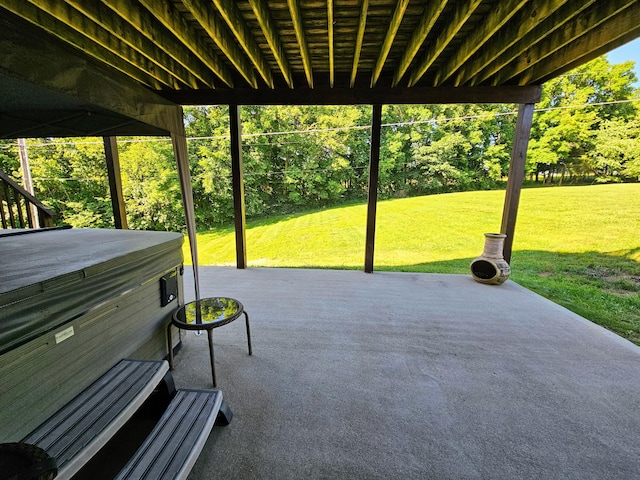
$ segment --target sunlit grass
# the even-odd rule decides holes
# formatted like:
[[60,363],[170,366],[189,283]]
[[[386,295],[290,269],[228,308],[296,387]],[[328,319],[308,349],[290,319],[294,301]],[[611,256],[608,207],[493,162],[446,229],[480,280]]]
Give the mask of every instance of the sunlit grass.
[[[640,343],[640,184],[604,185],[526,189],[522,191],[512,258],[513,280],[620,334]],[[375,269],[443,273],[468,273],[469,262],[483,250],[483,233],[499,231],[504,199],[504,191],[482,191],[399,199],[379,202],[375,246]],[[338,268],[362,269],[364,261],[366,205],[359,204],[301,214],[251,221],[246,226],[248,266]],[[233,227],[198,234],[199,263],[203,265],[235,265],[235,239]]]
[[[514,242],[514,263],[518,261],[518,251],[531,250],[580,253],[589,251],[606,252],[623,250],[640,246],[640,184],[609,185],[523,189]],[[383,201],[379,203],[375,250],[375,267],[403,267],[476,256],[482,249],[484,232],[499,231],[504,197],[504,191],[482,191],[457,193]],[[247,255],[249,266],[307,266],[359,268],[363,265],[365,236],[366,205],[360,204],[299,214],[252,221],[247,222]],[[233,226],[198,234],[200,263],[204,265],[235,265],[235,240]]]

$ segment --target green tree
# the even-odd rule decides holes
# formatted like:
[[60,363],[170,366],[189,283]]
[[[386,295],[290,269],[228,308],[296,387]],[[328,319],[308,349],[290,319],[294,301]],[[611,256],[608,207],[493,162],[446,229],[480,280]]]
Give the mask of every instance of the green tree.
[[75,227],[109,228],[113,226],[113,217],[102,140],[93,138],[69,138],[65,139],[44,139],[27,142],[35,195],[46,205],[59,213],[57,224],[69,224]]
[[[362,125],[363,107],[333,106],[248,106],[241,109],[245,190],[245,204],[247,216],[263,215],[267,213],[294,211],[302,208],[331,204],[350,197],[353,191],[362,196],[365,191],[361,178],[368,160],[368,149],[362,140],[368,133],[364,128],[357,128]],[[227,107],[198,107],[187,109],[187,134],[201,138],[190,141],[195,190],[200,191],[202,196],[196,202],[208,202],[215,214],[206,222],[229,221],[233,214],[230,177],[231,173],[228,115]]]
[[15,140],[0,140],[0,169],[19,183],[21,179],[20,168],[20,163],[17,146]]
[[231,175],[231,158],[229,134],[229,114],[227,106],[208,106],[185,108],[186,118],[185,122],[187,135],[198,139],[189,140],[189,152],[196,217],[200,226],[207,227],[231,221],[233,217],[233,205]]
[[514,115],[507,115],[512,107],[507,105],[431,105],[407,107],[403,109],[408,121],[403,127],[408,137],[408,143],[402,151],[411,159],[403,164],[405,178],[409,179],[410,193],[420,194],[469,189],[493,188],[498,185],[508,168],[510,148],[513,136]]
[[[602,126],[613,125],[609,122],[627,122],[635,116],[636,108],[632,103],[622,101],[631,99],[637,94],[633,84],[636,78],[633,72],[633,61],[611,66],[605,57],[600,57],[558,78],[551,80],[544,85],[542,98],[537,106],[538,112],[534,117],[528,156],[528,171],[538,178],[541,173],[545,181],[552,182],[556,175],[560,173],[560,183],[568,173],[571,179],[584,177],[589,174],[601,175],[605,171],[607,176],[620,170],[603,168],[603,155],[593,156],[599,142],[598,133]],[[604,102],[614,102],[604,105],[593,105]]]
[[636,118],[627,121],[620,119],[604,120],[596,134],[595,146],[590,155],[599,178],[604,180],[614,178],[622,180],[626,177],[633,180],[640,180],[640,111]]
[[123,193],[125,200],[129,226],[134,229],[151,230],[182,231],[185,227],[185,220],[182,208],[180,186],[171,142],[163,140],[151,141],[140,141],[143,139],[131,139],[131,142],[121,142],[119,148]]

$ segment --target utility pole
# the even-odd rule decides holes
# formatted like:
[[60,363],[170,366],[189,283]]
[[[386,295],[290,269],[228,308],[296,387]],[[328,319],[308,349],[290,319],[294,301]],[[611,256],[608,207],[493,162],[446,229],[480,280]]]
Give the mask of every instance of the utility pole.
[[[19,138],[17,140],[19,151],[19,155],[24,187],[31,195],[34,195],[33,186],[26,142],[26,138]],[[29,202],[27,207],[31,210],[31,217],[34,223],[33,228],[40,228],[39,221],[39,216],[35,206]]]

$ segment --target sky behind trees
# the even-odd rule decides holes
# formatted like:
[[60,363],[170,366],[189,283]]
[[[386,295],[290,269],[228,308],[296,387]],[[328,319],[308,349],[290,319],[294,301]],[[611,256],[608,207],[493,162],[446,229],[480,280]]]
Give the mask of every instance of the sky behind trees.
[[622,46],[608,53],[607,57],[610,63],[615,64],[631,60],[635,62],[635,66],[634,70],[638,79],[634,84],[636,87],[640,87],[640,38],[637,39]]

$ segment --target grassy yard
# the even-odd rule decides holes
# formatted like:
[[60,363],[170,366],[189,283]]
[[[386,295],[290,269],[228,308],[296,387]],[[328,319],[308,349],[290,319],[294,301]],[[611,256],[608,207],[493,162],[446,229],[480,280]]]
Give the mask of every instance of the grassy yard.
[[[514,281],[635,342],[640,344],[640,183],[527,189],[522,192],[511,266]],[[484,244],[483,233],[499,231],[504,191],[483,191],[458,193],[384,201],[379,203],[375,253],[375,269],[440,273],[468,273],[469,262],[481,252]],[[366,205],[359,204],[324,210],[247,222],[247,253],[249,266],[363,269]],[[198,234],[200,265],[235,265],[233,226]]]

